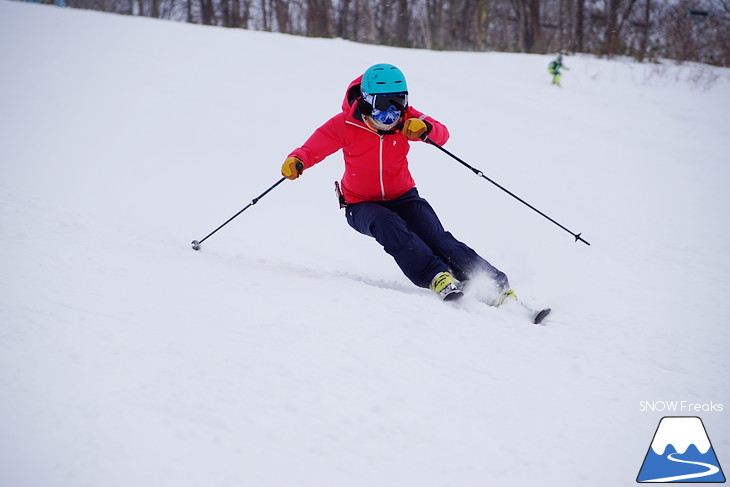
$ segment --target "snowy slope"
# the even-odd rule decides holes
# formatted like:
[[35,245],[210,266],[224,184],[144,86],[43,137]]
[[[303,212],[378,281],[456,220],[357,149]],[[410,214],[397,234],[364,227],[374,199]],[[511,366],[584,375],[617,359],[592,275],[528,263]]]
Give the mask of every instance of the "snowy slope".
[[[702,416],[721,465],[730,465],[729,389],[730,195],[730,71],[697,66],[644,65],[572,55],[562,90],[549,85],[546,69],[550,56],[416,51],[99,14],[2,0],[0,6],[0,239],[0,486],[160,486],[612,486],[633,484],[662,412],[641,412],[639,402],[671,400],[724,404],[725,411],[676,412]],[[524,300],[555,309],[547,327],[536,327],[512,312],[471,304],[457,310],[411,284],[375,242],[350,230],[336,206],[332,184],[343,171],[340,153],[275,190],[193,252],[188,242],[204,236],[279,179],[280,161],[338,109],[347,83],[376,61],[396,64],[407,73],[413,105],[447,124],[453,136],[446,147],[592,243],[587,247],[433,148],[414,144],[410,162],[421,193],[432,202],[447,228],[506,272]]]

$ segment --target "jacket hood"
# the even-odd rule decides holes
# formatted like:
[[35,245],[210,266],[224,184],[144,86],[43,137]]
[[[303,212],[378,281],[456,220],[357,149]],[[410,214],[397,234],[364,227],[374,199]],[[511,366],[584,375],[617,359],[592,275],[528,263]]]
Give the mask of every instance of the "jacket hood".
[[343,111],[349,112],[352,106],[361,94],[360,85],[363,77],[364,76],[360,75],[350,83],[346,91],[342,105]]

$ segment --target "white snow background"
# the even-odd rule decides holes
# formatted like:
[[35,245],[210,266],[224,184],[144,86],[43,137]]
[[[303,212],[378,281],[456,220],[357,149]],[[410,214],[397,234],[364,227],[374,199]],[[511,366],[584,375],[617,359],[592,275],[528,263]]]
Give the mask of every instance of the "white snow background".
[[[562,89],[549,85],[546,55],[433,52],[202,26],[3,1],[0,10],[0,485],[11,487],[140,486],[632,486],[663,412],[641,412],[641,401],[681,400],[699,404],[724,404],[724,411],[682,411],[702,418],[721,464],[730,467],[730,190],[730,70],[695,65],[647,64],[569,55]],[[202,238],[278,180],[281,161],[339,109],[347,83],[378,61],[397,64],[407,75],[412,105],[448,125],[452,136],[446,147],[590,242],[588,247],[431,146],[414,142],[409,160],[421,194],[430,201],[448,229],[509,275],[513,287],[526,302],[554,308],[546,327],[533,325],[517,313],[468,302],[459,309],[412,285],[374,241],[350,229],[336,203],[332,184],[342,173],[341,153],[276,188],[193,252],[189,241]]]

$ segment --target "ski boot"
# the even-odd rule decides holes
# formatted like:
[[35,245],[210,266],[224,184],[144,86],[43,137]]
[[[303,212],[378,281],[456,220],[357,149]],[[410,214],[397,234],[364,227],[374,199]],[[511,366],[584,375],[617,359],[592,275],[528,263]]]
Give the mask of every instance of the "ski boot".
[[499,307],[506,303],[513,302],[519,302],[515,293],[512,289],[507,289],[502,293],[492,305],[495,307]]
[[447,270],[436,275],[431,282],[429,289],[435,292],[445,301],[450,301],[459,299],[463,296],[463,292],[459,289],[455,280]]

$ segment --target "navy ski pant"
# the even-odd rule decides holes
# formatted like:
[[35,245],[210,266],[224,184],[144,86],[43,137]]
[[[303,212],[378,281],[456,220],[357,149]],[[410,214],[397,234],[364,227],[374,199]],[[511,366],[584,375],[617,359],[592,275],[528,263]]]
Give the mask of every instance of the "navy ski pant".
[[375,238],[394,259],[405,275],[417,286],[428,287],[436,274],[449,270],[457,280],[464,281],[479,272],[485,273],[493,279],[500,290],[509,288],[507,276],[493,266],[465,244],[459,241],[449,232],[445,231],[438,217],[428,202],[419,196],[418,191],[414,188],[397,198],[386,201],[369,201],[351,204],[346,207],[346,217],[349,225],[359,232]]

